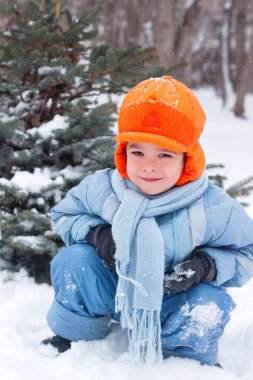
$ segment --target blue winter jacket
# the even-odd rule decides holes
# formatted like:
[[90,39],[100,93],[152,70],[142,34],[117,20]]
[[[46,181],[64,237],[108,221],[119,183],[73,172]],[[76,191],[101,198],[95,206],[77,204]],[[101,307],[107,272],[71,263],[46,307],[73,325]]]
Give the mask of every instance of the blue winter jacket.
[[[156,221],[162,232],[164,238],[165,262],[165,271],[172,270],[175,265],[189,257],[194,251],[204,251],[214,259],[218,274],[212,284],[219,286],[241,286],[247,282],[253,274],[253,221],[247,214],[241,205],[229,196],[220,188],[209,182],[207,189],[199,199],[193,203],[170,213],[156,217]],[[111,222],[107,217],[108,208],[113,205],[111,178],[113,169],[105,169],[87,177],[67,193],[64,199],[57,204],[51,211],[52,215],[52,229],[59,234],[67,246],[84,241],[90,227]],[[131,183],[131,188],[135,187]]]

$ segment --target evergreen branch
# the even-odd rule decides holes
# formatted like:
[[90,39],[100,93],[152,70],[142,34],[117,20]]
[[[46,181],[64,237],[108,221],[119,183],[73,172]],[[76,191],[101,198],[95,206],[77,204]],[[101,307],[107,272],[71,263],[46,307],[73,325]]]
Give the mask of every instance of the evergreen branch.
[[152,58],[152,53],[155,58],[156,54],[153,53],[156,52],[156,48],[152,46],[151,47],[141,50],[136,56],[136,54],[131,57],[130,57],[123,63],[120,62],[116,67],[109,68],[104,70],[99,73],[91,75],[87,82],[92,88],[93,83],[98,79],[112,73],[124,71],[124,69],[130,66],[130,65],[134,65],[139,64],[136,62],[140,59],[147,59],[147,55],[151,55]]
[[245,196],[250,194],[253,189],[253,185],[247,186],[245,185],[251,184],[249,183],[253,182],[253,176],[252,176],[245,178],[246,179],[240,181],[226,189],[226,192],[234,198],[240,196]]
[[116,68],[112,67],[114,68],[109,68],[104,70],[97,74],[90,75],[89,78],[88,80],[87,78],[87,82],[91,89],[96,80],[102,77],[104,77],[109,74],[115,73],[115,72],[120,70],[120,68],[118,67]]
[[227,189],[227,191],[232,191],[236,189],[246,185],[253,181],[253,176],[250,176],[238,182]]
[[188,63],[184,60],[183,60],[177,64],[174,65],[170,67],[165,71],[165,75],[177,70],[187,65]]

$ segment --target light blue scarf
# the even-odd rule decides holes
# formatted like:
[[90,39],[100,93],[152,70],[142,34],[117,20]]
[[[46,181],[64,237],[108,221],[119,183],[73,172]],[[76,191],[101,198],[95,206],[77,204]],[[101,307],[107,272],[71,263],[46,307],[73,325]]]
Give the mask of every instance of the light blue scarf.
[[115,213],[112,222],[112,232],[116,245],[116,270],[119,277],[116,294],[116,312],[121,312],[121,326],[128,329],[129,339],[129,350],[137,362],[144,362],[151,363],[162,360],[160,314],[163,295],[164,260],[164,242],[162,234],[154,217],[178,210],[196,201],[206,190],[208,183],[206,175],[193,182],[180,187],[174,188],[156,197],[149,197],[140,191],[129,181],[125,179],[115,170],[112,177],[112,187],[120,206]]

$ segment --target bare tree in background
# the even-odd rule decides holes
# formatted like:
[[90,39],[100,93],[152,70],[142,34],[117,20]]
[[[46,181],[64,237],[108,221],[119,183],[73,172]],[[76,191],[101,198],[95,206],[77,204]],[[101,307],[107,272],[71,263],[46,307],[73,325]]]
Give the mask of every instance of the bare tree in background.
[[168,66],[174,66],[177,62],[175,54],[173,54],[175,47],[175,41],[178,28],[179,24],[178,17],[179,19],[179,12],[177,11],[176,2],[174,1],[160,0],[157,4],[155,21],[154,22],[154,40],[158,50],[161,65]]
[[236,70],[235,87],[236,99],[233,110],[236,116],[244,116],[244,102],[246,94],[252,89],[253,63],[253,34],[252,19],[251,22],[247,22],[247,14],[251,3],[247,0],[235,0],[234,5],[235,13],[237,30],[236,37],[236,56],[237,62],[236,66],[237,72]]

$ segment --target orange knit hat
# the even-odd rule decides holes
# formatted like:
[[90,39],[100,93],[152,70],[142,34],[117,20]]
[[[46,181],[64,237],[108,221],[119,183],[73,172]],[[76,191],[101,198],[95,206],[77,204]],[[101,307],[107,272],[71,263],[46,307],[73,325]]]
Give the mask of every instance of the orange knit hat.
[[191,90],[179,81],[169,76],[164,76],[157,78],[151,78],[140,83],[127,93],[124,99],[119,112],[118,127],[118,134],[115,138],[118,143],[115,153],[115,164],[120,174],[124,177],[128,178],[126,170],[126,148],[127,142],[147,142],[152,143],[173,151],[186,153],[186,159],[183,171],[176,185],[180,186],[188,182],[193,181],[201,176],[205,167],[205,157],[202,149],[198,142],[206,120],[205,114],[198,100]]

